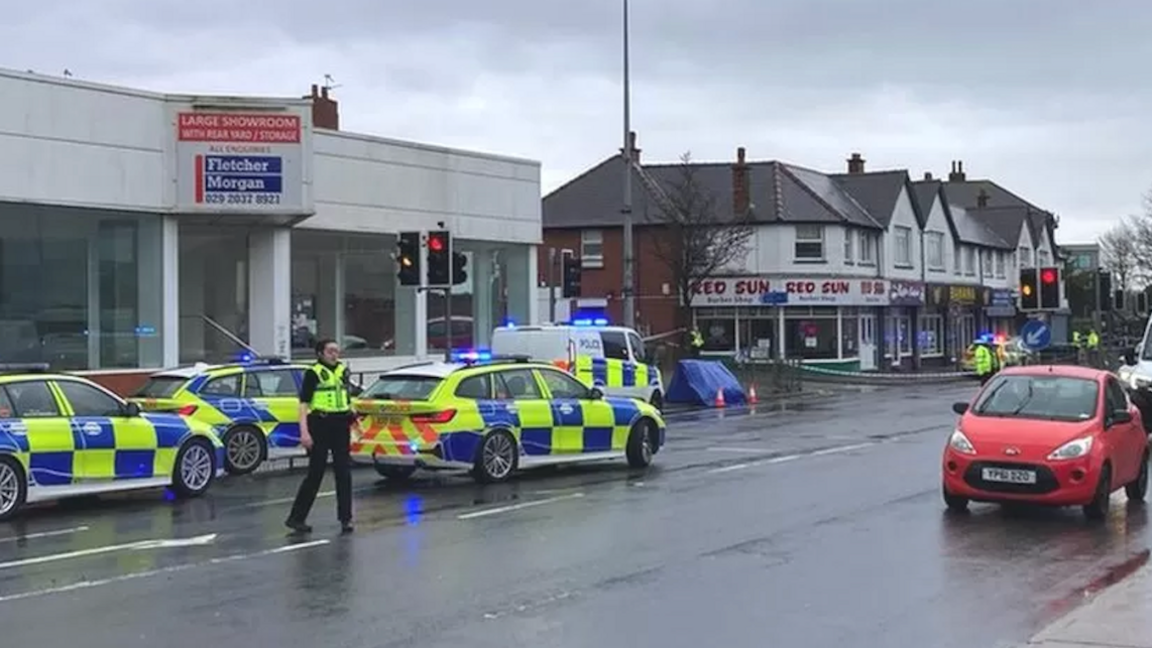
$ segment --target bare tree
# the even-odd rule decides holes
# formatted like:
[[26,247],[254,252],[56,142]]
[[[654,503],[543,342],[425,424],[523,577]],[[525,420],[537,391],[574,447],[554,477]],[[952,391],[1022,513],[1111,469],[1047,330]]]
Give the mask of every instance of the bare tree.
[[717,206],[717,195],[701,183],[689,152],[681,156],[675,179],[661,183],[637,165],[638,172],[659,208],[648,213],[648,220],[655,230],[651,238],[654,254],[669,271],[680,300],[678,327],[686,328],[691,321],[691,299],[702,281],[719,273],[727,266],[746,257],[749,251],[749,242],[754,232],[750,209],[739,213],[724,213]]
[[1116,278],[1116,289],[1126,290],[1132,288],[1135,282],[1147,274],[1147,266],[1142,268],[1140,244],[1141,239],[1140,230],[1143,223],[1138,223],[1133,219],[1120,221],[1098,238],[1101,256],[1101,265],[1111,271]]

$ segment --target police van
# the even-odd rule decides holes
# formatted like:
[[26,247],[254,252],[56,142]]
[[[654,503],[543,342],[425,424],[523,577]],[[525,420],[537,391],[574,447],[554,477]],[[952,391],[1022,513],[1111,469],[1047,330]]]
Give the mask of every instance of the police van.
[[664,389],[660,372],[649,355],[641,337],[635,330],[626,327],[608,326],[606,319],[576,320],[566,324],[516,326],[512,325],[500,327],[493,331],[491,351],[494,356],[526,355],[535,360],[549,362],[570,372],[587,385],[600,387],[607,395],[641,399],[662,410],[664,402]]

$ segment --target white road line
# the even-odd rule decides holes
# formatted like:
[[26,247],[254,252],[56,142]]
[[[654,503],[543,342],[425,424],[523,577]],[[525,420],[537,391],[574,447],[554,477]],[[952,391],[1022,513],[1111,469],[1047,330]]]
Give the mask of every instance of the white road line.
[[489,516],[554,503],[561,501],[580,498],[584,497],[584,493],[575,493],[565,496],[561,496],[526,502],[461,514],[456,517],[460,520],[466,520]]
[[121,582],[146,578],[159,575],[189,570],[198,567],[210,566],[242,560],[246,560],[265,556],[285,553],[329,544],[331,540],[324,539],[295,544],[249,554],[238,554],[196,563],[191,563],[124,575],[103,579],[79,582],[62,586],[4,596],[0,596],[0,603],[103,586]]
[[175,546],[200,545],[208,544],[216,539],[217,534],[209,534],[192,538],[163,540],[151,540],[92,548],[0,563],[0,570],[90,556],[120,551],[162,548],[173,546],[173,543],[179,543]]
[[877,445],[876,441],[845,446],[834,447],[812,452],[780,456],[768,459],[730,465],[709,470],[708,474],[721,474],[764,465],[778,464],[797,460],[803,458],[847,452]]
[[819,456],[847,452],[877,445],[873,442],[868,443],[864,443],[838,447],[830,448],[810,453],[810,456]]
[[709,447],[708,451],[721,452],[746,453],[751,454],[763,454],[771,451],[764,448],[750,448],[728,447]]
[[0,543],[13,542],[19,542],[25,540],[65,535],[82,532],[90,530],[89,526],[79,526],[77,527],[57,530],[44,532],[33,533],[20,536],[12,536],[0,538]]

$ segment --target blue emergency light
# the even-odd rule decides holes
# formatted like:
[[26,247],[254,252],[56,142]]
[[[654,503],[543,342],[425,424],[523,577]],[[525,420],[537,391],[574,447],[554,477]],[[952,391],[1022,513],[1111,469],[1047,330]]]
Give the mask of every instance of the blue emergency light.
[[574,319],[571,321],[571,325],[584,327],[591,326],[608,326],[609,323],[607,318],[600,317],[596,318],[584,318]]
[[454,362],[479,362],[492,360],[492,354],[490,351],[476,350],[455,350],[450,353],[450,359]]

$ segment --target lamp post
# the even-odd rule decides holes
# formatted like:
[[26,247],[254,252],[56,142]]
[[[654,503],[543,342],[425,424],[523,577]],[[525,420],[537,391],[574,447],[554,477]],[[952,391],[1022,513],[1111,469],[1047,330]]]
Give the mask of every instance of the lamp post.
[[623,203],[622,207],[624,260],[623,267],[624,325],[634,329],[635,323],[634,272],[632,190],[632,161],[634,157],[631,138],[629,48],[629,0],[623,0],[623,170]]

